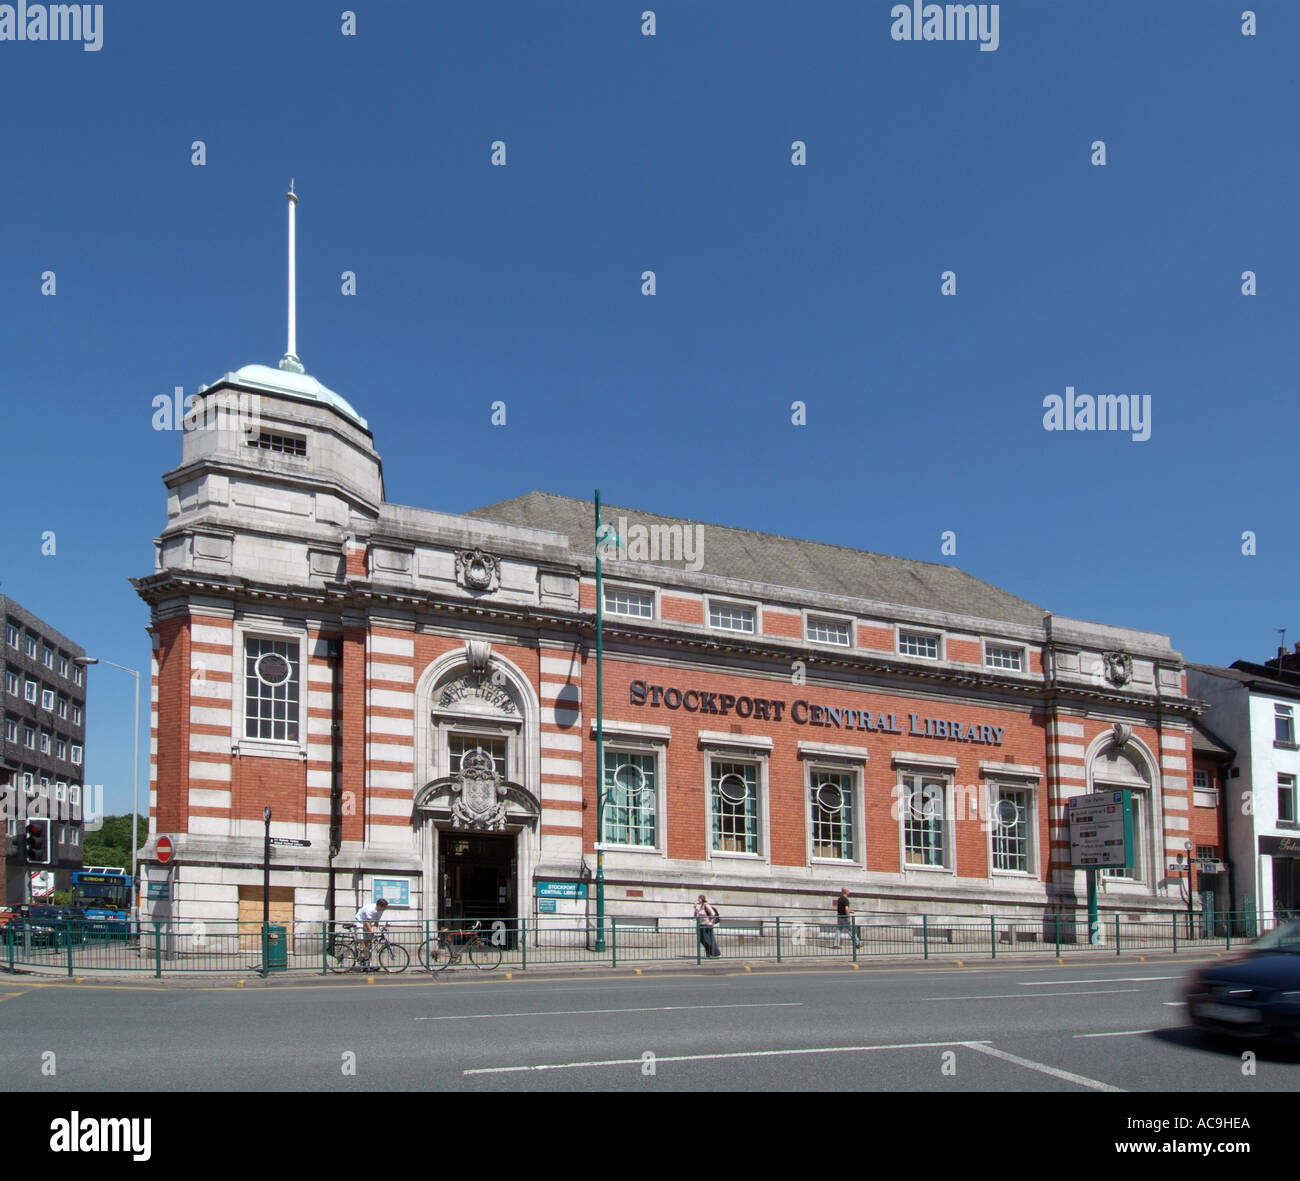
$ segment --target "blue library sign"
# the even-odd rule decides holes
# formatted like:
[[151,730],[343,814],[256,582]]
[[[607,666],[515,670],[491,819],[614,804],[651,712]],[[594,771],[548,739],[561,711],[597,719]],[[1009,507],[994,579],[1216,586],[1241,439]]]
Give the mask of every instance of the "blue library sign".
[[566,881],[539,881],[537,883],[537,898],[544,898],[586,899],[587,895],[587,886],[586,882]]

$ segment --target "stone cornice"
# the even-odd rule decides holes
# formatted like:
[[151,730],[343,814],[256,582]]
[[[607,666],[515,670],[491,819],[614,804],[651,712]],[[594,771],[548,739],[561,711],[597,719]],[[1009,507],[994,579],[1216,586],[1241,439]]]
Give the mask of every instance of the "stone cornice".
[[[935,691],[951,693],[977,691],[1041,703],[1044,708],[1103,705],[1129,712],[1155,711],[1172,716],[1193,717],[1202,712],[1200,702],[1091,687],[1053,684],[1044,679],[1018,680],[973,668],[968,673],[948,668],[922,668],[886,657],[853,653],[810,652],[801,641],[784,641],[778,637],[730,637],[715,633],[693,634],[650,621],[604,623],[605,638],[652,652],[656,647],[667,653],[693,652],[787,665],[796,658],[814,672],[827,669],[924,685]],[[550,628],[579,635],[591,646],[595,639],[594,613],[478,600],[457,601],[421,591],[377,586],[369,582],[330,583],[321,588],[253,584],[247,580],[180,571],[164,571],[132,582],[140,596],[152,605],[194,593],[267,603],[277,602],[333,612],[354,611],[366,614],[380,606],[416,614],[431,613],[450,618],[485,620],[507,627]],[[871,685],[877,693],[886,687]]]
[[353,487],[324,472],[315,469],[299,470],[278,467],[272,468],[218,455],[203,455],[163,473],[163,482],[169,491],[190,480],[206,474],[215,474],[238,480],[260,483],[274,482],[292,486],[306,494],[329,493],[363,510],[372,517],[377,516],[382,501],[372,501],[360,493]]

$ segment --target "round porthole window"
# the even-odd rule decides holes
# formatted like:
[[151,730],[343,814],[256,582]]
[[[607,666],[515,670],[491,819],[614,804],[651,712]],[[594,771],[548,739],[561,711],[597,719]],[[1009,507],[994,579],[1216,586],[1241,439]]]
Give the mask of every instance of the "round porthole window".
[[912,817],[917,820],[933,820],[940,816],[942,803],[942,789],[936,785],[926,784],[922,789],[911,793],[908,804]]
[[614,806],[623,807],[639,799],[647,790],[646,775],[636,766],[629,763],[623,763],[611,774],[613,782],[609,788],[608,799]]
[[255,668],[258,679],[264,684],[272,687],[282,685],[289,680],[291,673],[291,666],[286,658],[277,653],[265,653],[256,660]]
[[1020,819],[1020,811],[1015,802],[1004,797],[998,801],[993,810],[994,819],[1000,827],[1009,828],[1015,826]]
[[816,798],[819,806],[824,812],[832,814],[838,813],[842,809],[844,802],[843,795],[839,786],[830,782],[824,782],[816,789]]
[[733,804],[742,804],[749,798],[749,786],[743,778],[733,773],[723,777],[719,783],[718,790],[724,799]]

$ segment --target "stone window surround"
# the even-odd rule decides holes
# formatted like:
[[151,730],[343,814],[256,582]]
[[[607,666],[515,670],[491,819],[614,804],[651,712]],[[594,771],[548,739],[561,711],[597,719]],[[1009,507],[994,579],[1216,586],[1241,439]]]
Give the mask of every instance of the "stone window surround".
[[607,769],[611,763],[610,754],[626,754],[649,755],[654,758],[655,788],[655,809],[654,816],[655,838],[653,845],[632,845],[598,842],[596,847],[610,852],[652,855],[667,859],[666,842],[667,823],[666,772],[667,749],[666,743],[643,738],[619,737],[611,744],[608,727],[605,727],[605,760]]
[[[296,627],[255,619],[235,619],[232,624],[232,694],[231,727],[232,754],[236,755],[306,760],[307,756],[307,712],[309,689],[307,642],[308,636],[305,624]],[[249,638],[298,642],[299,711],[298,740],[278,740],[245,737],[246,710],[245,683],[246,642]]]
[[[850,757],[830,757],[810,752],[805,760],[805,778],[803,786],[806,819],[807,865],[812,866],[839,866],[860,871],[866,869],[866,853],[864,833],[863,785],[864,779],[862,771],[866,761]],[[834,858],[818,857],[813,854],[814,836],[812,789],[819,775],[847,775],[850,781],[852,821],[849,835],[853,856],[849,858]]]
[[[738,741],[744,736],[725,734],[706,737],[706,732],[700,732],[699,745],[704,750],[702,805],[707,860],[760,862],[767,863],[770,858],[770,754],[752,739],[747,742]],[[726,762],[752,763],[756,766],[755,791],[757,811],[756,852],[735,852],[714,849],[712,768],[715,761]]]
[[607,578],[602,578],[602,591],[608,605],[609,596],[620,591],[634,592],[638,594],[649,594],[652,613],[648,616],[611,610],[607,604],[604,608],[604,616],[612,615],[622,618],[638,620],[658,620],[660,616],[660,601],[658,588],[648,585],[639,585],[622,581],[612,581]]
[[[1107,876],[1099,871],[1098,881],[1104,891],[1124,894],[1150,896],[1155,894],[1164,875],[1166,833],[1163,806],[1163,787],[1159,760],[1145,742],[1134,733],[1126,742],[1142,760],[1150,777],[1141,788],[1133,784],[1095,779],[1095,765],[1098,758],[1115,744],[1112,730],[1104,730],[1091,741],[1085,754],[1086,784],[1079,794],[1093,794],[1106,791],[1127,789],[1134,792],[1135,816],[1140,861],[1138,878]],[[1152,867],[1161,867],[1159,875],[1153,877]]]
[[[828,648],[849,650],[855,647],[855,619],[850,616],[806,609],[803,613],[803,634],[806,642],[822,645]],[[813,627],[827,624],[846,626],[848,635],[846,642],[842,644],[836,641],[815,638],[811,633]]]

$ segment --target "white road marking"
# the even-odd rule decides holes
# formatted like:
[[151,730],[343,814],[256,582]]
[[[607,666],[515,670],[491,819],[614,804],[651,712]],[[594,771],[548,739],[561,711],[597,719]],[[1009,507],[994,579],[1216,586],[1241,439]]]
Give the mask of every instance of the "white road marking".
[[1076,1038],[1102,1038],[1124,1036],[1130,1036],[1154,1033],[1161,1031],[1153,1029],[1144,1029],[1142,1030],[1096,1033],[1080,1034],[1072,1035]]
[[1025,987],[1042,987],[1054,984],[1114,983],[1126,983],[1150,981],[1165,981],[1179,978],[1174,976],[1145,976],[1141,977],[1113,978],[1105,978],[1070,980],[1061,980],[1037,982],[1017,982]]
[[1089,1078],[1017,1056],[995,1048],[988,1043],[976,1042],[964,1042],[959,1044],[977,1051],[1074,1084],[1105,1092],[1123,1092],[1124,1089]]
[[[673,1056],[656,1056],[656,1064],[676,1062],[703,1061],[845,1053],[922,1048],[942,1048],[956,1045],[979,1046],[978,1042],[961,1042],[942,1041],[935,1042],[753,1051]],[[645,1060],[639,1056],[634,1058],[503,1067],[466,1069],[462,1072],[466,1075],[493,1074],[614,1066],[639,1065]]]
[[476,988],[492,984],[508,989],[516,985],[528,985],[527,994],[605,991],[650,990],[691,988],[701,990],[730,990],[734,988],[734,980],[713,977],[690,980],[665,981],[654,975],[622,978],[617,983],[593,984],[579,977],[565,978],[569,987],[542,986],[539,982],[547,977],[534,977],[520,971],[511,982],[503,979],[482,979],[476,976],[462,976],[447,981],[438,987],[456,988],[461,987]]
[[1141,989],[1095,989],[1097,990],[1072,991],[1032,994],[1027,993],[1011,994],[999,994],[947,997],[926,997],[921,999],[927,1001],[959,1001],[989,999],[1035,999],[1046,996],[1082,996],[1141,992]]
[[1161,1003],[1170,1007],[1186,1007],[1187,1002],[1176,1002],[1166,1001]]
[[439,1021],[565,1015],[586,1015],[641,1012],[659,1012],[706,1009],[744,1009],[764,1007],[801,1007],[804,1002],[774,1002],[760,1003],[707,1004],[556,1011],[530,1011],[505,1013],[435,1016],[422,1016],[413,1018],[418,1021]]

